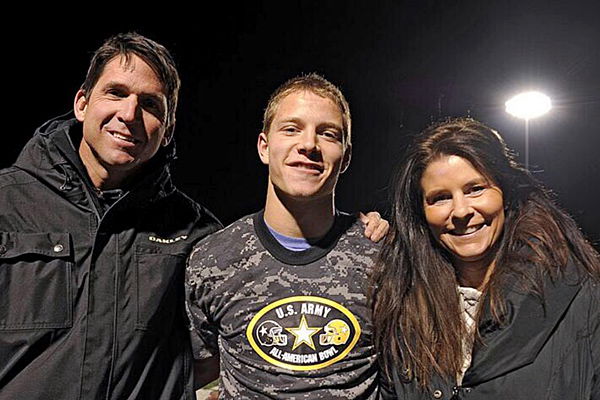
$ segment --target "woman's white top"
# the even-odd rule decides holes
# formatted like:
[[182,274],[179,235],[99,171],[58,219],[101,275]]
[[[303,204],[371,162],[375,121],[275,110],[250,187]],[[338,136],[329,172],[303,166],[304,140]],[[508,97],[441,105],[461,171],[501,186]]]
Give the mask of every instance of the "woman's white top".
[[479,302],[482,293],[475,288],[458,286],[461,309],[463,310],[463,321],[466,327],[467,335],[463,340],[463,365],[457,378],[458,385],[461,385],[465,373],[471,364],[472,356],[472,351],[476,328],[476,322],[475,318],[478,310]]

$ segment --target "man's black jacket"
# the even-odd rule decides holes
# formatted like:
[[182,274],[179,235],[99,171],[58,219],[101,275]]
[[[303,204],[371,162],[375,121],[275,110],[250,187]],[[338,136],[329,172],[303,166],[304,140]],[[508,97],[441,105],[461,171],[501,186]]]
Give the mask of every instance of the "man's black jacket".
[[220,227],[218,221],[206,210],[176,189],[171,180],[168,165],[174,154],[173,146],[161,150],[146,168],[144,174],[114,203],[106,203],[90,184],[74,146],[82,138],[78,121],[57,119],[46,123],[27,144],[13,167],[0,171],[0,399],[15,399],[193,399],[190,346],[183,308],[183,278],[186,256],[195,242]]

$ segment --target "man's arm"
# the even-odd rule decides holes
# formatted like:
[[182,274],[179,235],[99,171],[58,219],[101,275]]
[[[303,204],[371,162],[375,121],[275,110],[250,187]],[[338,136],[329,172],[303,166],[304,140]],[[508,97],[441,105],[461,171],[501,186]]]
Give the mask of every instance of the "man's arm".
[[218,327],[213,324],[209,309],[206,304],[210,299],[209,293],[205,289],[203,284],[204,280],[202,273],[208,266],[204,256],[211,253],[206,249],[206,239],[193,246],[195,247],[188,258],[185,273],[185,308],[189,323],[191,344],[194,358],[193,372],[194,376],[194,389],[199,389],[218,378],[219,372]]
[[365,229],[364,233],[367,238],[374,242],[378,242],[386,235],[389,230],[389,224],[387,220],[383,219],[379,213],[375,211],[373,211],[366,214],[366,215],[361,212],[359,213],[359,217],[361,221],[365,224]]

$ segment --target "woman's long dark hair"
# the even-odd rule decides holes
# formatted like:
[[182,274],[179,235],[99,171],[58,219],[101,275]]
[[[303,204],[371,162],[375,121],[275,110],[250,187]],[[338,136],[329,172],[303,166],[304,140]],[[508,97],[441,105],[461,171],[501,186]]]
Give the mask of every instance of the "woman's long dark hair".
[[[555,280],[570,258],[581,268],[582,274],[598,279],[600,275],[600,262],[597,253],[585,239],[572,218],[555,204],[549,192],[516,163],[502,138],[493,130],[473,119],[462,118],[446,121],[429,127],[415,138],[392,184],[394,190],[390,232],[386,238],[373,277],[373,321],[375,328],[374,338],[384,372],[389,379],[394,368],[403,379],[417,379],[422,387],[426,387],[435,373],[449,380],[455,380],[463,363],[462,339],[466,334],[459,307],[456,272],[445,250],[440,247],[430,233],[424,214],[420,180],[424,170],[430,162],[442,156],[456,155],[468,160],[479,172],[502,189],[504,198],[505,222],[495,259],[495,266],[483,294],[489,299],[493,317],[498,323],[502,322],[504,303],[498,284],[509,274],[518,274],[524,288],[543,298],[542,277],[548,275]],[[532,251],[522,252],[523,246],[528,246]],[[516,268],[524,262],[529,268]]]

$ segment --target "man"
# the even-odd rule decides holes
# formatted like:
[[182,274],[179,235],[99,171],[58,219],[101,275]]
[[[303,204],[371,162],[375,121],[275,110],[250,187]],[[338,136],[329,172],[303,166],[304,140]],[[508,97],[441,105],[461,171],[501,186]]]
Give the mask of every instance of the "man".
[[218,221],[205,209],[178,191],[171,182],[169,167],[174,155],[173,133],[180,80],[172,58],[163,46],[137,34],[121,34],[110,38],[94,55],[84,83],[75,96],[74,117],[59,117],[43,125],[25,147],[13,167],[0,171],[0,371],[0,399],[192,399],[194,395],[191,356],[183,302],[183,277],[185,261],[193,243],[219,227]]
[[223,399],[274,398],[368,399],[377,397],[377,370],[366,296],[368,273],[377,252],[377,246],[362,236],[362,228],[354,216],[335,211],[334,192],[338,177],[349,165],[351,154],[351,122],[348,104],[339,89],[319,75],[312,74],[291,79],[274,92],[265,111],[263,129],[258,138],[258,150],[261,161],[270,168],[266,204],[263,211],[241,219],[195,246],[186,268],[186,305],[191,322],[192,345],[196,359],[209,363],[220,357],[221,383],[220,394]]

